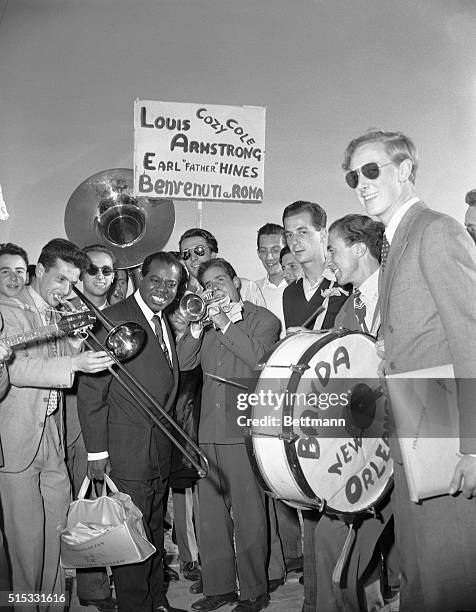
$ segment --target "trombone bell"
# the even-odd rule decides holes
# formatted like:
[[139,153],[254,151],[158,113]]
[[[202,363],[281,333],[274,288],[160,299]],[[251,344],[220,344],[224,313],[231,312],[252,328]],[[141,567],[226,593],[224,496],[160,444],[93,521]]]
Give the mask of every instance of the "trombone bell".
[[112,328],[109,332],[105,340],[105,345],[114,355],[118,360],[123,361],[127,360],[135,356],[141,350],[145,343],[146,339],[146,333],[143,327],[137,323],[130,321],[120,324]]

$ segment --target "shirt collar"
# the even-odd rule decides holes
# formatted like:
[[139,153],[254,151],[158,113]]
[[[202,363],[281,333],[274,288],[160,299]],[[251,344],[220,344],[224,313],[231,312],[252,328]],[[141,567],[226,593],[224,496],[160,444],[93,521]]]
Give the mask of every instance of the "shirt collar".
[[264,288],[265,287],[273,289],[280,289],[285,286],[286,288],[287,284],[283,277],[281,281],[278,285],[273,284],[275,283],[270,282],[269,277],[266,277],[257,282],[257,284]]
[[140,294],[140,290],[138,289],[134,292],[134,297],[139,307],[147,320],[147,321],[151,321],[156,314],[162,321],[162,311],[156,312],[158,313],[153,312],[150,308],[145,302]]
[[385,235],[390,245],[391,244],[397,228],[406,212],[417,202],[419,201],[419,197],[413,197],[402,205],[394,214],[390,220],[385,230]]
[[37,291],[33,289],[30,285],[27,289],[39,313],[43,313],[48,310],[54,310],[42,297]]
[[324,279],[326,279],[336,284],[336,278],[334,274],[330,269],[326,267],[321,275],[314,284],[311,284],[307,277],[303,273],[302,279],[303,277],[303,287],[309,289],[309,290],[317,287],[321,284]]
[[358,288],[361,294],[362,300],[374,300],[378,298],[378,286],[379,268],[377,268]]

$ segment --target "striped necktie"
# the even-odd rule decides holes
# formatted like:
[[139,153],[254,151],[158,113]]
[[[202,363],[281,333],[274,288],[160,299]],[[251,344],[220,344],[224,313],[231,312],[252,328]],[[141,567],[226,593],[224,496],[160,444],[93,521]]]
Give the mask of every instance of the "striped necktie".
[[162,326],[161,318],[157,313],[151,318],[154,324],[156,335],[162,350],[165,356],[170,367],[172,368],[172,363],[170,355],[166,344],[164,340]]
[[381,251],[381,262],[380,266],[381,268],[381,272],[383,272],[384,271],[388,256],[390,247],[390,243],[389,243],[385,234],[384,233]]
[[369,333],[367,325],[365,321],[366,313],[366,307],[360,296],[362,295],[359,289],[354,289],[353,295],[353,299],[354,311],[357,318],[359,322],[360,327],[365,333]]

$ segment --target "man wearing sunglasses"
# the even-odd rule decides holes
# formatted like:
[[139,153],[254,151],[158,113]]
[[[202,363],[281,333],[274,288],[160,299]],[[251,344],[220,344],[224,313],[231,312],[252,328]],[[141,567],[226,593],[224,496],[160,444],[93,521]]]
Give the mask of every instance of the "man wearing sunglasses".
[[[193,292],[200,293],[202,289],[197,279],[198,268],[203,263],[218,256],[218,244],[216,239],[209,231],[199,228],[191,228],[182,235],[179,241],[179,246],[182,258],[189,274],[189,282],[188,289]],[[240,290],[240,295],[242,300],[251,302],[259,306],[266,307],[266,303],[262,294],[256,283],[246,278],[240,278],[241,285]]]
[[[452,364],[458,381],[458,398],[462,456],[456,468],[453,480],[448,483],[448,495],[427,499],[416,505],[410,500],[398,442],[393,444],[395,490],[392,497],[397,543],[401,556],[401,612],[435,612],[476,609],[476,583],[474,579],[476,515],[474,500],[467,500],[476,494],[476,421],[473,408],[474,392],[471,388],[472,378],[476,377],[476,344],[473,339],[476,326],[476,247],[463,227],[451,217],[429,209],[415,194],[414,185],[418,162],[415,144],[402,133],[372,130],[352,140],[346,150],[342,166],[346,173],[346,180],[369,215],[375,216],[385,224],[379,285],[381,320],[380,334],[385,344],[385,362],[381,365],[387,375]],[[471,402],[471,409],[463,409]],[[466,405],[464,397],[471,399]]]
[[[101,310],[108,306],[107,296],[114,279],[115,256],[109,249],[99,244],[84,247],[83,252],[88,257],[89,261],[87,268],[82,274],[83,292],[86,297]],[[65,395],[66,402],[65,423],[67,446],[66,453],[67,465],[72,483],[73,495],[76,498],[87,471],[87,452],[85,447],[77,412],[77,382]],[[101,612],[106,612],[110,610],[117,610],[117,601],[111,597],[110,581],[105,568],[76,569],[76,577],[77,595],[81,605],[94,605]],[[75,297],[71,302],[73,306],[79,309],[87,309],[79,297]]]

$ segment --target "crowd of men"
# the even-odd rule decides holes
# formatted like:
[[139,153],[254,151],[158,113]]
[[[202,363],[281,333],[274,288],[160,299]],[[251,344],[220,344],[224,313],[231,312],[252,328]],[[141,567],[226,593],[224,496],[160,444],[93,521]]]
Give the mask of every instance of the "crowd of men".
[[[144,562],[112,567],[115,599],[105,567],[76,571],[79,604],[124,612],[172,612],[179,609],[168,603],[164,546],[164,513],[172,486],[176,533],[183,576],[192,581],[191,592],[200,595],[191,608],[205,612],[232,603],[234,612],[257,612],[269,606],[270,594],[280,588],[289,572],[303,570],[304,595],[303,612],[356,612],[363,610],[443,612],[476,610],[476,517],[476,412],[463,401],[459,410],[461,456],[446,494],[412,503],[397,437],[389,445],[394,464],[393,490],[383,498],[375,515],[348,517],[311,508],[301,511],[265,494],[250,460],[243,430],[237,423],[237,380],[246,381],[286,334],[342,328],[374,337],[381,358],[380,377],[452,363],[461,397],[472,398],[472,379],[476,378],[476,217],[475,189],[467,194],[466,229],[453,218],[428,208],[414,192],[418,158],[414,143],[402,133],[371,130],[349,142],[344,157],[345,180],[363,206],[364,214],[348,214],[327,226],[327,213],[320,204],[299,200],[284,207],[281,223],[267,222],[257,233],[257,253],[267,274],[255,282],[239,277],[238,261],[229,262],[219,256],[217,239],[206,229],[192,228],[182,234],[176,252],[153,252],[143,261],[138,288],[128,292],[127,274],[117,269],[114,254],[102,245],[77,246],[59,237],[46,243],[33,269],[23,248],[9,243],[0,246],[0,309],[3,323],[0,344],[0,498],[2,518],[0,536],[0,592],[64,594],[64,571],[61,566],[59,528],[64,527],[72,492],[75,497],[86,475],[95,483],[109,474],[119,490],[129,494],[142,513],[146,534],[158,551]],[[111,371],[114,362],[106,351],[85,346],[81,335],[25,337],[57,321],[68,312],[85,310],[84,302],[70,293],[81,279],[84,295],[114,323],[133,321],[144,327],[146,340],[141,350],[127,361],[127,368],[167,413],[176,419],[198,443],[209,464],[208,477],[200,479],[192,469],[181,479],[184,461],[160,426],[126,393]],[[186,293],[201,294],[207,306],[206,317],[194,322],[179,304]],[[158,420],[157,409],[145,396],[141,401]],[[19,334],[25,336],[22,345],[5,340]],[[99,338],[104,340],[107,331],[96,323]]]

